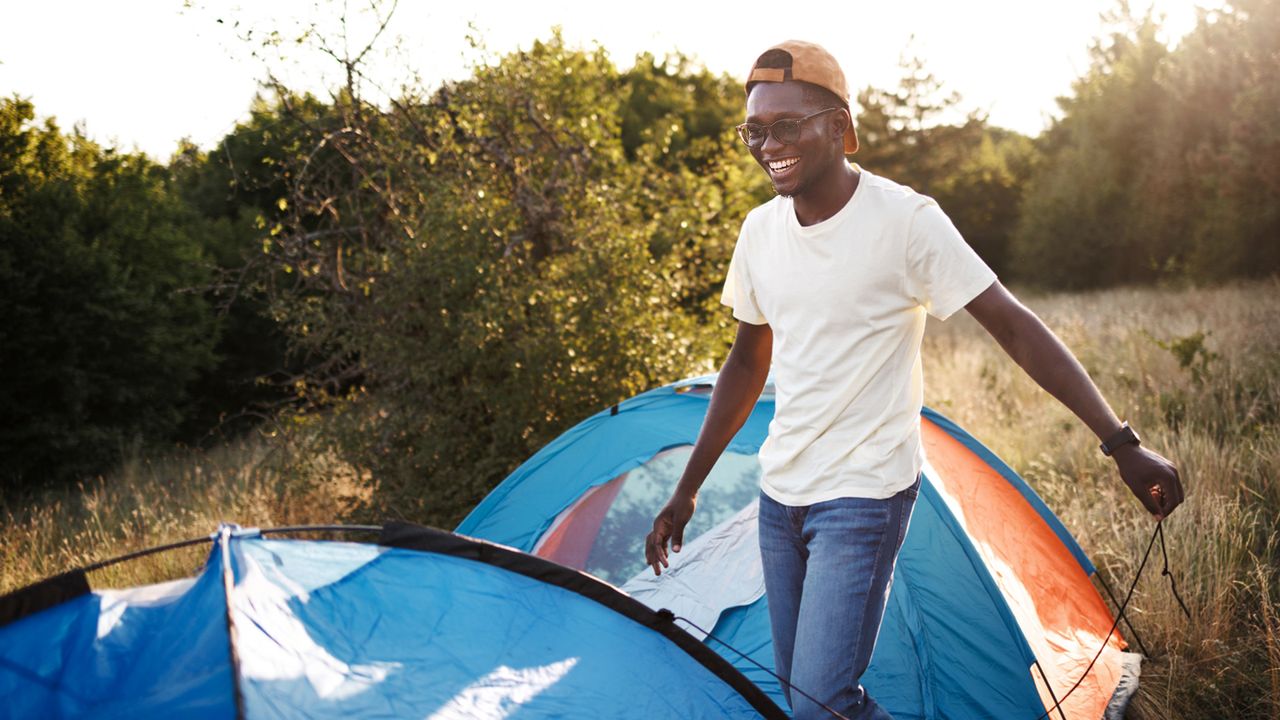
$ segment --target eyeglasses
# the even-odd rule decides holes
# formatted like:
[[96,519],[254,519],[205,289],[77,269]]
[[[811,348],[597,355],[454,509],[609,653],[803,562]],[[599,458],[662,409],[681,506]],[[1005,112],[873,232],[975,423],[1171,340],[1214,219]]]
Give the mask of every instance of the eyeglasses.
[[830,111],[843,109],[842,108],[828,108],[799,119],[785,119],[779,120],[769,125],[763,125],[748,122],[738,125],[736,129],[741,140],[750,148],[757,149],[765,143],[768,136],[771,132],[774,138],[784,145],[793,144],[799,140],[802,124],[806,121]]

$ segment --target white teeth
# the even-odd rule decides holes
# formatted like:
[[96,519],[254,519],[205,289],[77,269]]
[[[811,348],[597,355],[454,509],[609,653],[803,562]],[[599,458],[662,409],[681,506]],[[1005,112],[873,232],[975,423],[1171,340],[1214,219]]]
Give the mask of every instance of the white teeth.
[[798,162],[798,158],[790,158],[782,160],[770,162],[768,164],[771,171],[776,172],[780,172],[790,167]]

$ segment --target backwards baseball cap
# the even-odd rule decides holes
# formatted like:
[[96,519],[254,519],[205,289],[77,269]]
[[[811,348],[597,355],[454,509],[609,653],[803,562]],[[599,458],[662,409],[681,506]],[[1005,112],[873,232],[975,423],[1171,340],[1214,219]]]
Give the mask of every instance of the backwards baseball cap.
[[[745,88],[748,93],[754,83],[797,81],[809,83],[831,91],[844,103],[846,110],[850,105],[850,96],[846,78],[835,58],[821,46],[808,42],[792,40],[776,45],[760,55],[753,65],[745,83]],[[843,138],[845,154],[854,154],[859,146],[855,126],[851,123]]]

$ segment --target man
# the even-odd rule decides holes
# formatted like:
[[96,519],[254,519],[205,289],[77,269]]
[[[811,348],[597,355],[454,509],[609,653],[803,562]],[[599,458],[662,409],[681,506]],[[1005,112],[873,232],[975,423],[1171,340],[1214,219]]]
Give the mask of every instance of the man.
[[1136,434],[1118,419],[1074,356],[1043,323],[1008,292],[962,238],[934,201],[845,161],[858,147],[845,77],[835,60],[818,45],[790,40],[769,50],[756,61],[747,80],[747,121],[737,130],[779,195],[747,215],[731,261],[722,297],[739,321],[736,340],[717,380],[703,427],[682,477],[646,540],[646,560],[658,575],[668,564],[667,543],[678,553],[703,480],[753,407],[773,366],[777,411],[761,450],[760,543],[777,666],[796,718],[831,717],[832,710],[850,718],[890,718],[859,685],[875,644],[896,559],[916,496],[922,459],[919,418],[923,397],[920,350],[927,312],[942,320],[963,306],[1037,383],[1072,410],[1096,435],[1145,510],[1162,519],[1184,499],[1176,468],[1164,458],[1140,446]]

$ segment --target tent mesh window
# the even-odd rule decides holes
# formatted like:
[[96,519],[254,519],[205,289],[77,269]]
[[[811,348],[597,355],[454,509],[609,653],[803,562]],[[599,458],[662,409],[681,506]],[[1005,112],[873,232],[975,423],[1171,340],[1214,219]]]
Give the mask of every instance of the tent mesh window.
[[[654,508],[660,507],[671,494],[692,453],[692,446],[684,445],[662,451],[641,465],[603,485],[592,488],[561,514],[535,550],[535,554],[590,573],[613,584],[620,585],[645,570],[643,554],[637,551],[636,539],[645,537],[652,527]],[[700,489],[697,512],[686,529],[684,537],[686,544],[731,517],[758,496],[760,467],[756,456],[725,451]]]

